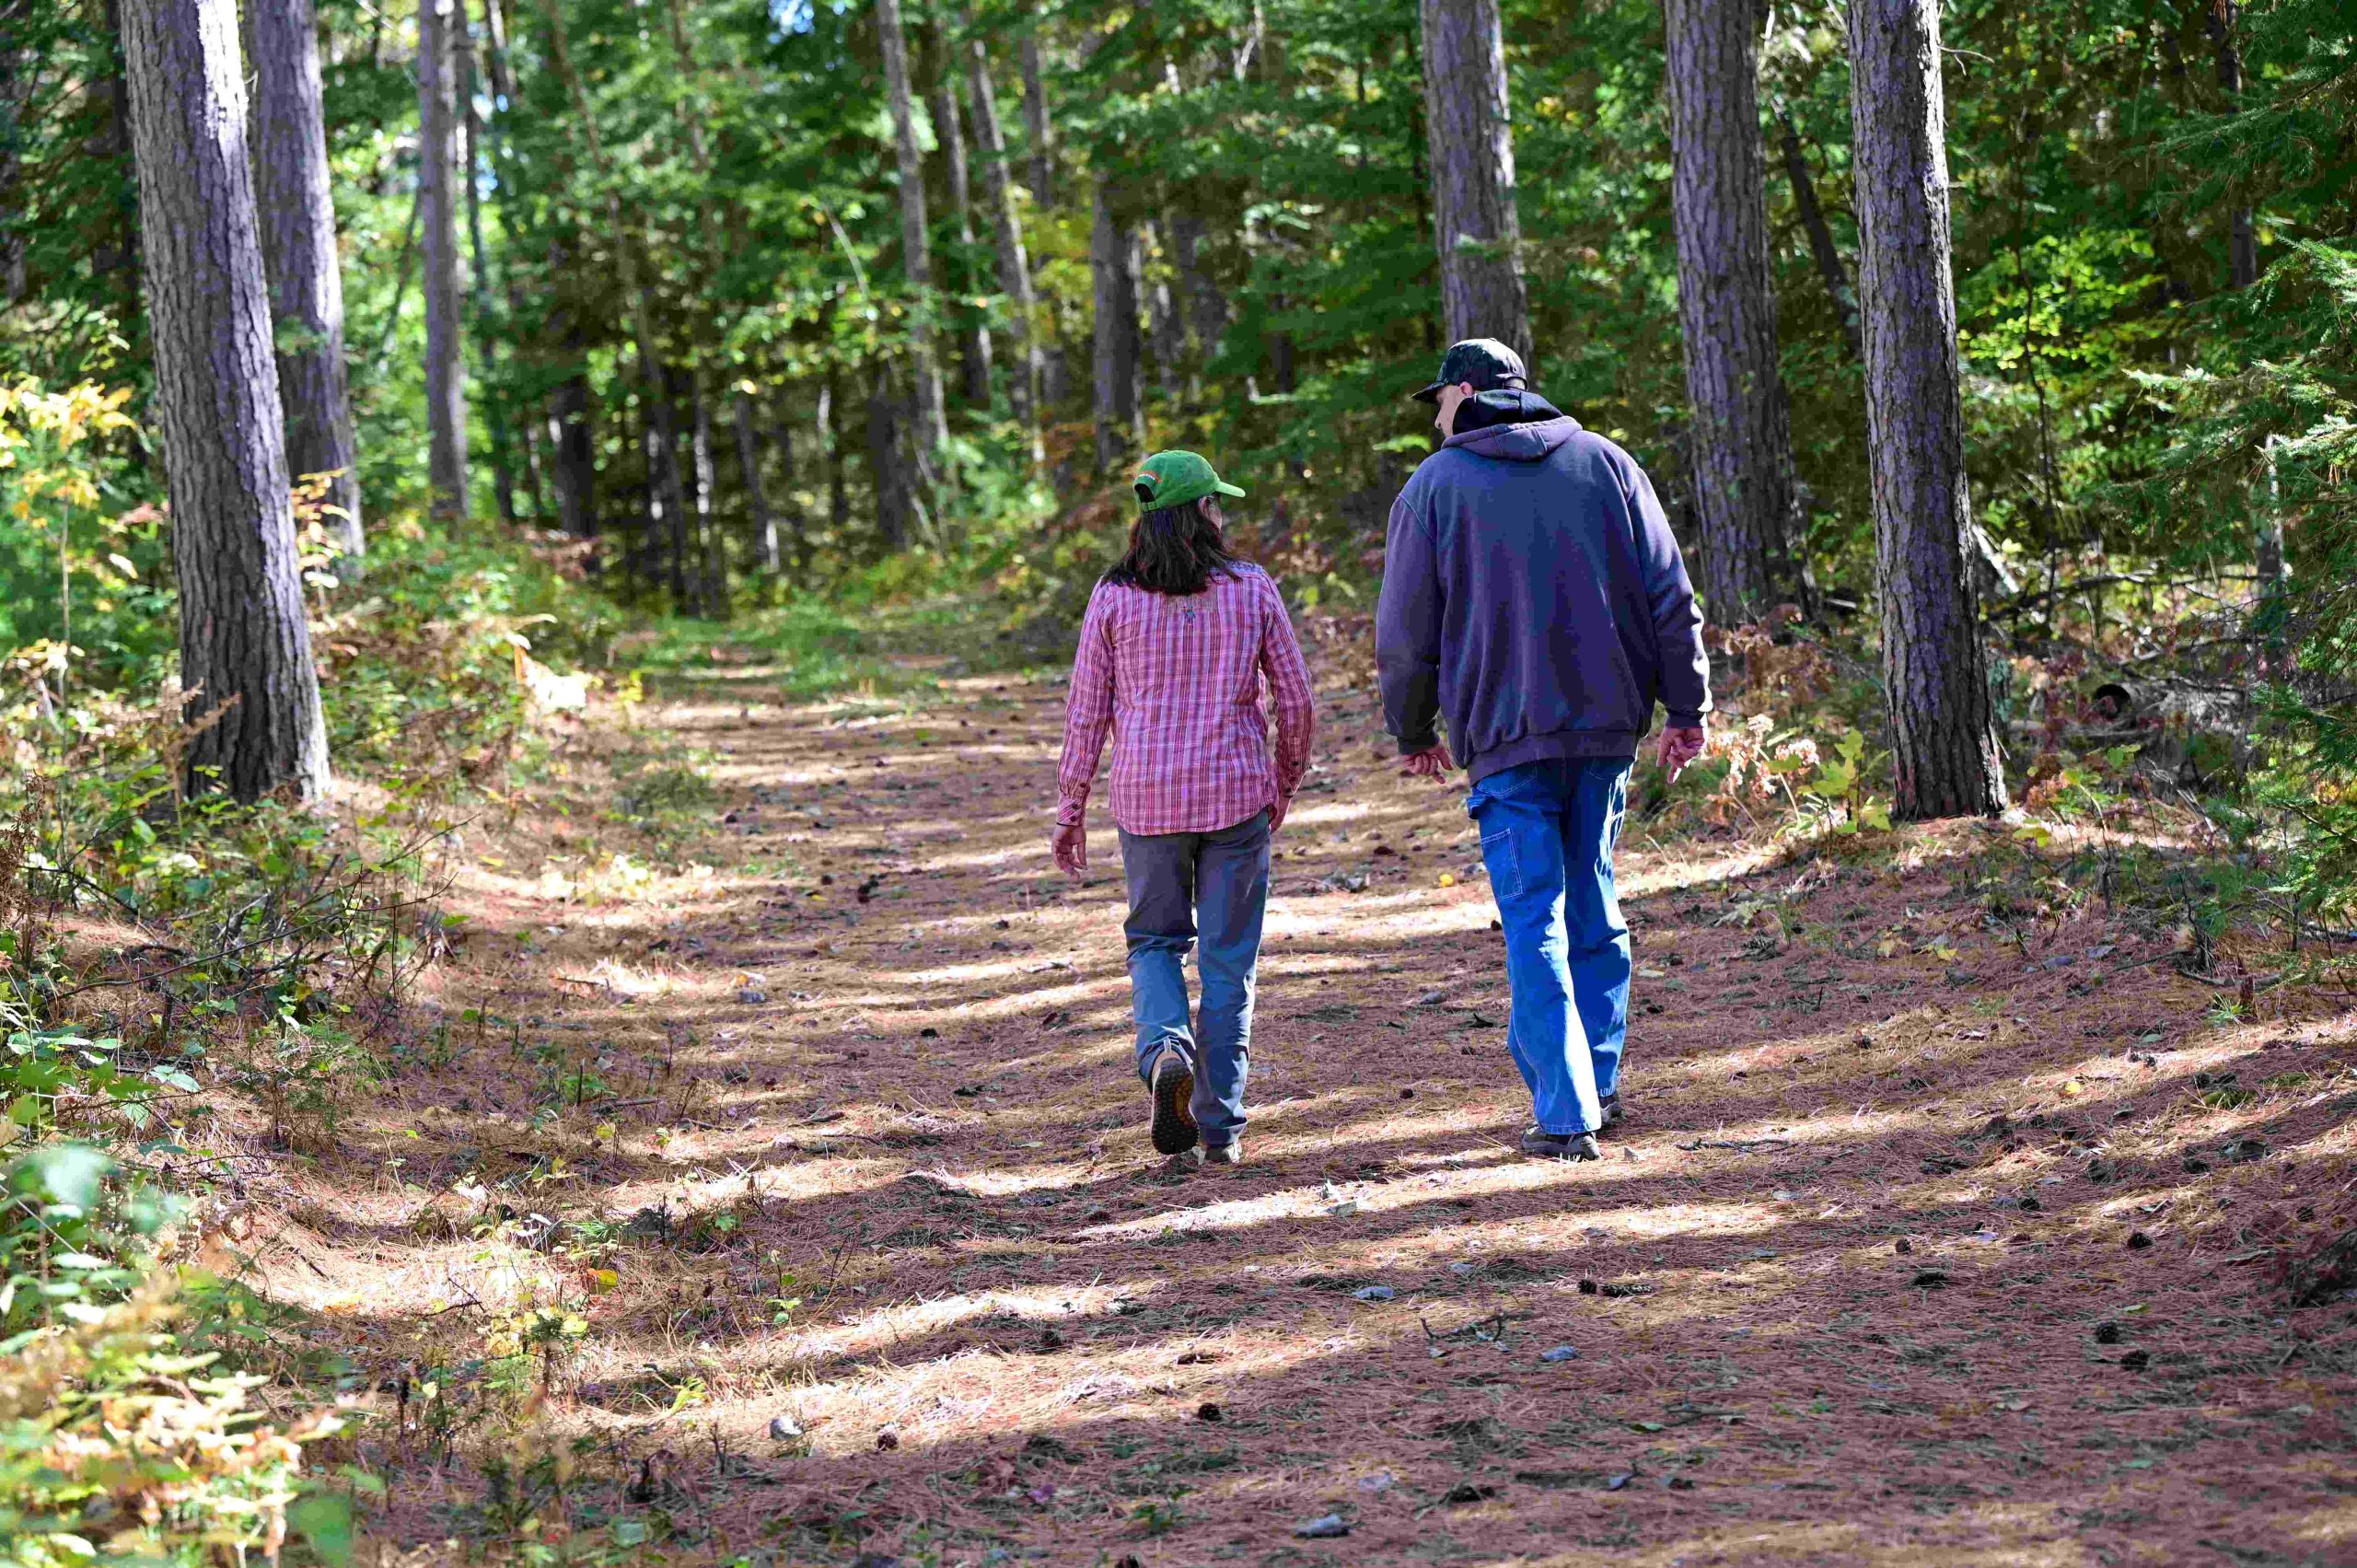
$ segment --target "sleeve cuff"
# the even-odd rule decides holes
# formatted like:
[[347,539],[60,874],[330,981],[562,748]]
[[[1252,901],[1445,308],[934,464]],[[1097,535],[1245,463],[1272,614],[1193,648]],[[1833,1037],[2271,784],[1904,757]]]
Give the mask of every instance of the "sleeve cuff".
[[1075,798],[1067,796],[1060,799],[1056,819],[1058,826],[1070,826],[1078,824],[1085,820],[1087,800],[1086,795]]
[[1666,713],[1666,723],[1670,727],[1692,728],[1704,726],[1706,711],[1685,712],[1672,710]]

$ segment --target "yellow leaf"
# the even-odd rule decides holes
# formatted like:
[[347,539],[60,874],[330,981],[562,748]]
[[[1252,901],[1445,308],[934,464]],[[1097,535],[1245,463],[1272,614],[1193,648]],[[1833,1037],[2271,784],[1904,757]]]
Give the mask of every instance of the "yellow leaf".
[[2084,1085],[2075,1078],[2065,1082],[2061,1086],[2061,1094],[2067,1098],[2076,1098],[2084,1092]]
[[1443,888],[1450,888],[1457,885],[1457,879],[1454,874],[1443,872],[1439,877],[1439,886]]
[[593,1293],[602,1295],[610,1292],[619,1285],[619,1273],[611,1269],[600,1269],[593,1272],[589,1277]]

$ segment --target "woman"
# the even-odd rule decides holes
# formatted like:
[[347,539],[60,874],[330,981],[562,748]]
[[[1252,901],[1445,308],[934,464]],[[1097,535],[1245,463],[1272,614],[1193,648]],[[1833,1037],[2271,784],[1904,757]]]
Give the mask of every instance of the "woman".
[[[1219,496],[1241,497],[1196,453],[1170,450],[1146,459],[1133,482],[1142,509],[1124,558],[1096,586],[1083,623],[1070,691],[1052,851],[1057,865],[1076,879],[1087,867],[1085,812],[1108,727],[1115,734],[1109,791],[1122,851],[1130,913],[1125,923],[1139,1072],[1152,1096],[1155,1148],[1190,1163],[1239,1164],[1254,983],[1269,883],[1270,837],[1283,819],[1308,764],[1315,706],[1306,668],[1273,581],[1226,549]],[[1200,935],[1201,1019],[1191,1030],[1183,959]],[[1278,735],[1273,756],[1260,705],[1264,676],[1274,699]]]

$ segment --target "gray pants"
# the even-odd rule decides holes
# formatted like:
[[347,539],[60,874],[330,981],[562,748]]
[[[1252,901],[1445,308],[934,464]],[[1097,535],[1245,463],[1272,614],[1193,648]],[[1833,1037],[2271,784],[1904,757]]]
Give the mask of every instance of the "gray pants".
[[[1233,1140],[1242,1130],[1257,964],[1269,886],[1270,829],[1265,811],[1232,827],[1211,832],[1120,837],[1130,905],[1125,929],[1136,1034],[1137,1067],[1143,1078],[1166,1046],[1180,1050],[1194,1070],[1191,1111],[1205,1146],[1217,1147]],[[1192,1028],[1183,959],[1200,936],[1201,1013]]]

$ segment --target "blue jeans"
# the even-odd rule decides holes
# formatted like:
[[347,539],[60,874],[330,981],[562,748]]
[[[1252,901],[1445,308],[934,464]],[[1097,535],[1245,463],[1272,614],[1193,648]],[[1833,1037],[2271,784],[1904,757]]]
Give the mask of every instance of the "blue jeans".
[[1599,1099],[1616,1093],[1625,1032],[1631,964],[1629,936],[1617,902],[1612,859],[1622,822],[1631,762],[1625,760],[1545,760],[1504,770],[1475,784],[1466,807],[1479,825],[1484,858],[1504,931],[1511,993],[1509,1048],[1532,1096],[1537,1125],[1549,1133],[1593,1132],[1602,1125]]
[[[1136,1036],[1136,1063],[1143,1078],[1166,1045],[1178,1048],[1195,1072],[1190,1109],[1204,1145],[1216,1148],[1232,1141],[1246,1124],[1243,1109],[1257,967],[1270,879],[1270,830],[1266,812],[1218,831],[1138,836],[1123,831],[1120,839],[1131,907],[1125,926]],[[1200,1016],[1191,1029],[1184,959],[1199,936]]]

